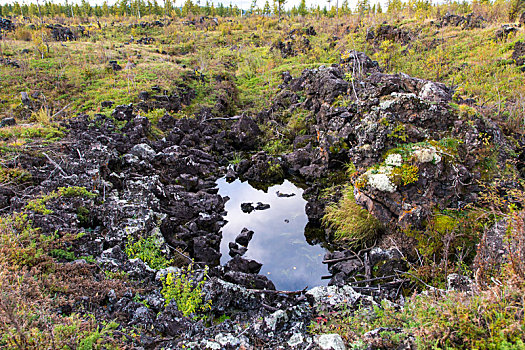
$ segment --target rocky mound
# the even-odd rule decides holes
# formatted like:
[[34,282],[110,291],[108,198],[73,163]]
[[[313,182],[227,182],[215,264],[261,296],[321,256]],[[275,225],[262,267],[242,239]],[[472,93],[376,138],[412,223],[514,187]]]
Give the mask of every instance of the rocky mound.
[[376,27],[372,27],[367,30],[366,37],[367,41],[371,41],[378,44],[386,40],[394,42],[402,43],[404,45],[408,44],[415,39],[415,35],[411,31],[390,25],[385,23],[384,23]]
[[300,77],[286,80],[271,111],[305,109],[311,112],[315,119],[315,125],[310,128],[311,142],[305,147],[300,147],[285,156],[282,164],[277,160],[263,160],[278,163],[287,172],[302,176],[311,181],[327,176],[330,172],[349,162],[354,163],[361,175],[355,182],[357,201],[382,221],[417,226],[427,218],[434,208],[459,207],[476,201],[477,182],[482,176],[482,160],[475,155],[485,150],[487,142],[496,144],[501,149],[508,147],[501,131],[495,124],[482,118],[475,118],[466,123],[451,104],[452,91],[442,84],[411,77],[403,73],[391,75],[381,73],[377,64],[362,53],[349,52],[344,55],[342,65],[305,70]]
[[484,28],[486,24],[486,20],[480,15],[476,15],[473,13],[468,14],[467,16],[463,16],[454,14],[447,13],[442,17],[434,24],[440,28],[446,26],[456,26],[456,27],[460,26],[464,29],[480,28]]

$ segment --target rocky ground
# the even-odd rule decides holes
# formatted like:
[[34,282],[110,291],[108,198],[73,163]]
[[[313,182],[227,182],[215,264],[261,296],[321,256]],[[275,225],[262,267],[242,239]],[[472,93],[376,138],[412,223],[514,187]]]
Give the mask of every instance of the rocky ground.
[[[303,178],[309,185],[310,200],[307,212],[312,222],[321,219],[323,205],[314,195],[320,179],[349,160],[363,168],[382,162],[381,155],[398,144],[390,135],[400,124],[406,127],[406,143],[415,144],[452,137],[461,143],[453,155],[439,143],[420,144],[419,179],[412,185],[386,188],[370,183],[355,189],[356,200],[382,221],[403,225],[421,225],[435,206],[459,207],[475,202],[479,187],[474,180],[481,177],[476,171],[478,160],[472,157],[477,148],[483,147],[481,135],[485,135],[503,151],[510,149],[497,126],[482,118],[471,124],[464,121],[450,108],[451,92],[445,85],[398,74],[383,74],[378,64],[361,52],[348,52],[349,58],[334,66],[306,70],[296,79],[285,73],[282,88],[270,108],[253,117],[243,116],[226,121],[207,117],[205,111],[191,119],[162,118],[158,124],[166,136],[159,140],[153,139],[150,121],[138,113],[150,103],[167,103],[145,92],[139,105],[116,106],[110,118],[97,114],[93,120],[82,114],[63,123],[67,136],[46,158],[25,155],[25,160],[16,159],[38,184],[20,193],[8,187],[3,188],[1,202],[14,212],[24,208],[26,193],[49,193],[65,186],[82,186],[97,195],[92,198],[50,200],[46,206],[53,214],[30,211],[31,220],[46,234],[57,231],[84,235],[72,244],[71,251],[77,256],[91,256],[95,261],[76,260],[66,264],[126,274],[145,289],[141,292],[126,290],[119,294],[110,289],[97,305],[89,300],[61,308],[80,313],[86,306],[101,320],[118,316],[123,325],[136,325],[143,330],[139,343],[146,348],[250,348],[254,347],[307,349],[314,344],[322,349],[341,349],[345,347],[339,335],[311,336],[306,329],[318,311],[341,307],[341,302],[347,308],[368,307],[386,297],[402,304],[403,296],[398,289],[407,280],[397,279],[383,285],[384,290],[378,293],[375,287],[349,287],[350,277],[360,274],[379,279],[405,269],[401,250],[376,248],[360,254],[338,251],[326,255],[333,277],[329,286],[291,293],[275,291],[272,283],[250,266],[251,261],[238,257],[225,266],[218,265],[225,199],[216,193],[215,179],[226,174],[258,183],[273,183],[291,176]],[[210,314],[217,318],[227,314],[227,321],[211,326],[184,316],[172,302],[166,306],[160,292],[162,276],[178,268],[155,270],[139,259],[129,259],[125,252],[127,240],[155,236],[168,257],[193,260],[196,267],[196,284],[205,264],[210,267],[203,289],[204,300],[211,300]],[[257,123],[269,118],[276,110],[297,108],[309,110],[313,119],[308,134],[296,137],[294,151],[279,158],[260,151],[228,170],[227,155],[236,151],[256,151],[261,133]],[[350,83],[344,79],[346,73],[358,71],[359,78]],[[342,96],[348,99],[347,106],[334,106],[334,101]],[[87,208],[87,214],[79,221],[78,208]],[[373,275],[364,272],[380,265],[380,270]],[[135,300],[137,295],[148,302],[149,308]],[[176,101],[181,97],[172,95],[166,101]],[[117,130],[114,120],[125,125]]]
[[[384,74],[384,67],[361,51],[345,50],[338,64],[305,69],[300,74],[282,73],[279,90],[266,107],[254,113],[231,114],[231,94],[227,77],[214,108],[203,107],[188,117],[173,116],[197,97],[191,85],[179,84],[168,92],[156,86],[139,94],[135,104],[115,105],[113,101],[102,101],[100,108],[112,108],[111,114],[79,114],[61,122],[54,132],[63,136],[57,141],[40,145],[37,153],[29,149],[12,156],[6,148],[2,168],[17,169],[31,181],[4,182],[0,190],[0,208],[5,216],[25,213],[23,221],[38,229],[38,234],[65,243],[53,249],[55,268],[64,272],[65,279],[80,281],[77,287],[56,288],[55,295],[60,304],[52,312],[57,315],[91,315],[97,325],[118,321],[117,332],[129,348],[158,349],[345,349],[349,342],[335,332],[317,334],[311,330],[338,311],[371,310],[385,302],[402,308],[410,291],[419,289],[409,266],[418,259],[410,231],[425,228],[439,210],[463,210],[479,204],[482,191],[493,175],[486,168],[504,168],[521,178],[523,139],[509,139],[497,123],[476,113],[477,101],[455,96],[454,87],[404,74]],[[244,230],[229,247],[235,258],[222,267],[220,261],[221,228],[224,224],[226,198],[219,196],[216,181],[223,176],[231,180],[239,178],[263,189],[287,179],[305,184],[306,214],[331,249],[324,258],[331,274],[329,285],[300,291],[277,291],[271,280],[260,274],[260,263],[241,257],[254,232]],[[359,247],[337,243],[332,229],[321,225],[329,202],[336,202],[344,195],[339,187],[327,200],[326,191],[339,175],[349,179],[355,202],[381,222],[381,231]],[[167,301],[167,275],[183,278],[200,291],[204,306],[186,313],[175,299]],[[281,116],[298,113],[304,117],[301,132],[287,134],[291,152],[270,152],[262,146],[268,142],[265,125],[284,131],[290,122]],[[310,25],[302,30],[290,32],[272,48],[286,58],[311,49],[309,38],[318,35]],[[415,33],[382,24],[369,29],[365,40],[377,43],[388,40],[409,44]],[[483,237],[490,242],[479,254],[492,257],[502,251],[503,220]],[[466,29],[482,27],[483,17],[446,15],[435,26],[462,26]],[[45,97],[21,92],[20,115],[36,113],[42,108]],[[151,239],[162,257],[157,260],[129,252],[133,243]],[[71,29],[56,25],[49,27],[56,40],[73,40],[84,34],[84,28]],[[448,274],[447,287],[438,290],[471,290],[471,280],[459,274]],[[6,117],[2,119],[0,131],[25,127],[22,120]],[[494,190],[507,194],[522,188],[519,181],[505,181]],[[416,349],[415,339],[408,333],[395,348]],[[371,345],[377,343],[386,329],[378,328],[365,334]],[[144,114],[161,109],[167,112],[154,124]],[[520,65],[523,45],[515,45],[516,64]],[[3,64],[18,68],[11,60],[5,58]],[[115,61],[107,69],[123,69]],[[348,164],[355,165],[350,174],[345,171]],[[1,22],[7,32],[12,24]],[[199,80],[196,72],[187,80]],[[183,268],[191,262],[191,271]],[[238,163],[230,161],[240,155]]]

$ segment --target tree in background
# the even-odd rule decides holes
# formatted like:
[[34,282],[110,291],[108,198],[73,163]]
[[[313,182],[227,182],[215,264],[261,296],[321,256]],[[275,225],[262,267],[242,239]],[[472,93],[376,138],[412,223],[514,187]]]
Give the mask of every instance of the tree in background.
[[371,10],[370,4],[369,0],[358,0],[356,9],[359,16],[361,18],[364,16],[369,14]]
[[351,14],[351,10],[349,6],[348,0],[343,0],[341,8],[341,11],[343,15]]
[[515,21],[516,17],[525,10],[525,0],[512,0],[511,3],[509,11],[509,20],[511,21]]
[[274,13],[278,14],[278,17],[281,18],[281,14],[284,10],[284,6],[286,2],[286,0],[274,0]]
[[252,15],[256,12],[257,8],[257,0],[253,0],[250,6],[249,13],[251,15]]
[[302,16],[306,16],[308,14],[308,10],[306,6],[306,2],[305,0],[301,0],[301,1],[297,9],[298,14]]
[[268,0],[266,0],[263,10],[263,15],[268,16],[271,14],[271,10],[270,5]]
[[396,13],[400,12],[403,8],[404,6],[402,0],[388,0],[387,3],[387,12],[390,13]]
[[193,13],[193,9],[194,5],[191,0],[186,0],[182,8],[182,16],[187,16]]
[[171,15],[174,9],[173,4],[171,0],[165,0],[165,14],[166,16]]

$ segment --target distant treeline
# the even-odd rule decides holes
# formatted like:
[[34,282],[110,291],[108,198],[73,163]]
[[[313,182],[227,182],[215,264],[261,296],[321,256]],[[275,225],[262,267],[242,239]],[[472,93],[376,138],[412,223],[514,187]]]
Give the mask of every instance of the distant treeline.
[[[263,7],[257,6],[257,0],[253,0],[250,9],[246,10],[241,9],[236,5],[213,4],[208,1],[203,5],[200,0],[186,0],[182,6],[176,6],[175,1],[169,0],[161,0],[161,4],[156,0],[121,0],[110,6],[106,1],[101,5],[91,5],[85,0],[78,3],[70,3],[66,0],[64,4],[47,1],[41,3],[33,2],[29,4],[22,4],[17,1],[4,5],[0,5],[0,16],[54,16],[79,17],[130,16],[136,17],[149,16],[173,16],[184,17],[190,15],[199,15],[225,17],[260,15],[270,16],[274,15],[301,16],[314,15],[331,17],[352,14],[366,15],[386,12],[391,13],[406,11],[427,14],[444,5],[433,5],[430,0],[409,0],[405,2],[401,0],[389,0],[384,11],[379,2],[372,4],[370,0],[358,0],[356,8],[350,8],[348,0],[328,0],[328,6],[307,6],[306,0],[301,0],[300,4],[287,10],[283,9],[287,0],[266,0]],[[521,10],[525,9],[525,0],[497,0],[493,2],[486,0],[478,1],[478,0],[447,1],[446,6],[460,13],[466,13],[472,11],[475,6],[505,6],[514,15]]]

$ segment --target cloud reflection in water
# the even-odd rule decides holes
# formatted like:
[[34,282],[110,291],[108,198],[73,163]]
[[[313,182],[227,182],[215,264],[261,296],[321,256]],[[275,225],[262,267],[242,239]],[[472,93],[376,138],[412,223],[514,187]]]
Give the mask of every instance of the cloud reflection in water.
[[[222,229],[223,238],[221,242],[221,264],[225,264],[230,258],[228,254],[228,243],[233,242],[244,227],[254,231],[254,236],[248,246],[248,251],[243,257],[256,260],[264,265],[260,273],[267,276],[274,282],[277,289],[284,290],[300,290],[307,286],[312,287],[326,284],[326,280],[321,280],[321,276],[328,273],[327,268],[322,263],[325,251],[322,247],[309,245],[306,241],[304,234],[304,229],[308,221],[305,211],[306,202],[302,197],[303,190],[286,180],[283,184],[270,187],[267,193],[255,189],[247,183],[236,180],[229,184],[222,178],[217,181],[219,189],[219,194],[231,198],[226,204],[227,215],[225,218],[228,222]],[[255,211],[249,214],[242,212],[240,206],[245,202],[270,204],[270,209],[259,211]],[[276,191],[286,194],[295,193],[294,197],[278,197]]]

